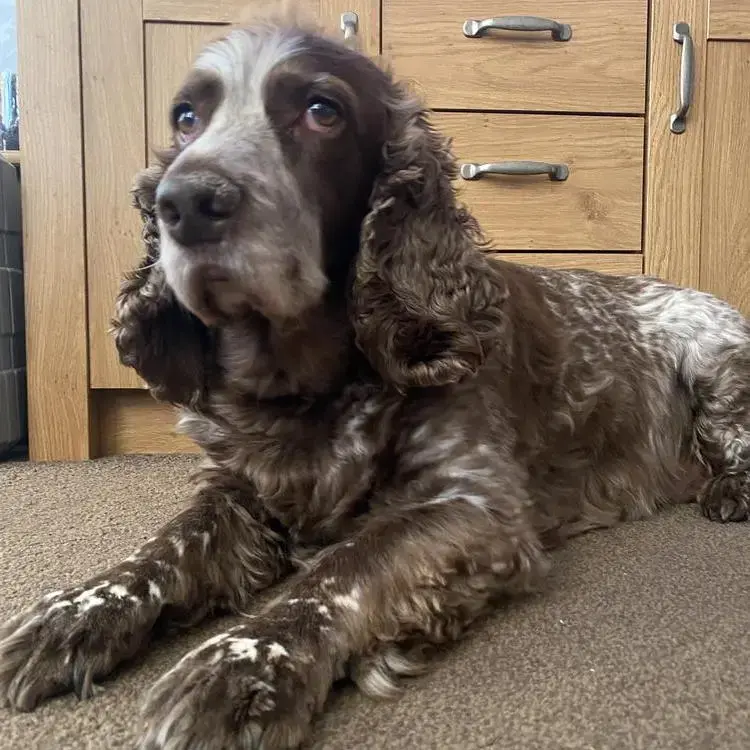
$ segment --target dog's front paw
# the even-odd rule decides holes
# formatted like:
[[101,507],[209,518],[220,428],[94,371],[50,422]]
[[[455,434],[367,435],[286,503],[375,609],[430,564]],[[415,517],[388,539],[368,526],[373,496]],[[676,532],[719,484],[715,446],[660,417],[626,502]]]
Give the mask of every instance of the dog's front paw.
[[102,579],[83,586],[49,594],[0,627],[0,703],[22,711],[32,711],[44,698],[73,689],[82,700],[94,693],[94,680],[110,673],[116,665],[133,654],[147,637],[159,610],[152,595],[139,596],[125,584]]
[[306,736],[313,714],[322,707],[330,685],[330,676],[326,658],[322,658],[313,645],[269,629],[241,625],[211,639],[187,655],[155,684],[147,700],[144,715],[145,729],[138,750],[274,750],[296,748]]

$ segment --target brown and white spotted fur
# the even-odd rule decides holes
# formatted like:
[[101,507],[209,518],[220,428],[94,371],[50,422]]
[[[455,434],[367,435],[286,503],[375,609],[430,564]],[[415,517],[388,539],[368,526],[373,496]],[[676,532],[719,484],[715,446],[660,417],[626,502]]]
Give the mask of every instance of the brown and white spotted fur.
[[233,31],[201,53],[174,102],[174,144],[158,165],[139,176],[135,196],[144,220],[145,261],[126,281],[117,303],[116,340],[123,362],[140,372],[157,398],[180,405],[182,427],[206,454],[188,507],[128,559],[79,586],[51,593],[4,625],[0,642],[0,697],[14,708],[29,711],[48,695],[72,689],[87,698],[98,681],[138,652],[163,622],[196,622],[217,609],[243,612],[259,591],[283,580],[281,592],[262,612],[189,653],[155,685],[147,700],[140,750],[275,750],[299,745],[337,678],[348,675],[368,694],[387,696],[397,691],[398,677],[417,673],[428,648],[455,639],[502,595],[526,589],[549,567],[548,551],[575,533],[650,514],[665,504],[695,500],[712,521],[746,520],[750,498],[750,328],[744,316],[713,296],[649,279],[528,268],[488,258],[474,219],[454,198],[454,158],[419,103],[368,59],[300,26],[268,22]]

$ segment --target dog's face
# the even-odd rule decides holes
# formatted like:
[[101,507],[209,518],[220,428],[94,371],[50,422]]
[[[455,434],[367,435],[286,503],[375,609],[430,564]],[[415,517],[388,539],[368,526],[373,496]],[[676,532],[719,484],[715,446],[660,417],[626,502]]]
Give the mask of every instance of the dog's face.
[[387,129],[389,78],[366,58],[318,35],[269,25],[237,30],[203,50],[174,100],[171,116],[174,139],[174,157],[157,184],[156,199],[162,262],[166,278],[180,301],[206,324],[216,325],[254,313],[279,321],[297,318],[320,302],[333,278],[342,278],[356,251],[359,229],[380,164]]

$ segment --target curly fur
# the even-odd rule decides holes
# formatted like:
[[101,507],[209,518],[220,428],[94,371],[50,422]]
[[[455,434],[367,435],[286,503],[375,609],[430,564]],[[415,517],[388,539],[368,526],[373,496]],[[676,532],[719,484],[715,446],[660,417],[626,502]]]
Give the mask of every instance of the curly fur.
[[[335,680],[348,674],[368,694],[389,698],[398,692],[398,679],[419,673],[431,648],[456,639],[500,597],[530,589],[550,565],[549,551],[576,533],[647,515],[665,504],[698,500],[705,516],[717,521],[746,520],[750,512],[750,327],[742,314],[710,295],[651,279],[529,268],[492,259],[476,221],[454,196],[455,163],[447,140],[431,127],[428,111],[370,60],[297,25],[268,23],[234,31],[199,55],[175,101],[189,100],[197,113],[196,129],[137,179],[134,199],[144,221],[145,260],[124,282],[116,307],[115,340],[122,362],[143,376],[156,398],[180,405],[180,427],[200,445],[206,461],[194,482],[193,503],[131,557],[81,585],[52,593],[15,617],[0,632],[0,699],[26,711],[49,695],[70,688],[87,698],[94,683],[144,646],[155,627],[174,621],[195,622],[219,607],[241,612],[259,591],[279,580],[284,587],[260,614],[192,651],[160,680],[147,700],[141,750],[274,750],[298,746]],[[308,99],[297,94],[322,87],[342,105],[333,125],[309,120]],[[228,214],[204,208],[221,195],[241,196]]]
[[[159,267],[159,236],[154,208],[156,188],[169,157],[165,154],[162,161],[139,175],[134,191],[134,204],[143,220],[142,237],[145,254],[140,266],[125,277],[116,304],[116,314],[113,323],[113,335],[123,364],[136,370],[144,379],[157,399],[173,403],[197,406],[201,401],[211,373],[213,335],[203,323],[179,303],[165,281]],[[126,322],[133,319],[142,320],[142,325],[128,326]]]
[[438,386],[455,383],[476,373],[493,347],[502,339],[504,320],[503,306],[507,293],[502,277],[476,249],[481,231],[470,213],[456,204],[452,182],[457,173],[449,141],[433,129],[423,108],[398,89],[400,96],[392,106],[391,130],[384,147],[384,165],[372,191],[371,210],[362,223],[362,237],[353,286],[353,322],[358,343],[383,378],[401,386]]

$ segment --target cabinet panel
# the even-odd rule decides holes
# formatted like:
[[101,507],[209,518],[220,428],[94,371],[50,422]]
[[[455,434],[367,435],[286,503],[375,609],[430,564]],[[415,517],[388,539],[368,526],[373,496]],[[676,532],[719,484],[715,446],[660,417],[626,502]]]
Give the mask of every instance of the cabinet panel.
[[710,0],[709,13],[709,38],[714,39],[743,40],[750,40],[750,3],[746,0]]
[[[82,77],[85,161],[90,380],[91,387],[139,387],[140,381],[133,371],[120,366],[109,328],[123,272],[135,265],[141,254],[140,237],[141,227],[137,212],[131,207],[130,190],[135,174],[146,165],[146,143],[144,109],[144,72],[141,0],[120,0],[116,3],[103,3],[98,0],[81,0]],[[116,34],[108,33],[114,27]]]
[[641,118],[630,118],[462,113],[439,113],[434,116],[435,124],[453,139],[453,146],[459,162],[486,163],[514,160],[528,160],[566,165],[570,171],[566,181],[552,181],[546,176],[509,176],[491,175],[472,181],[457,179],[459,197],[468,204],[499,250],[640,251],[641,231],[644,123]]
[[194,23],[236,23],[253,6],[245,0],[142,0],[143,6],[143,19],[147,21],[160,21]]
[[90,456],[90,436],[88,374],[84,189],[79,43],[80,31],[77,0],[34,0],[18,4],[19,56],[19,78],[22,83],[22,125],[19,130],[24,161],[21,185],[23,209],[23,240],[30,452],[32,460],[81,460]]
[[[146,21],[160,21],[207,24],[239,23],[252,18],[254,8],[262,9],[270,4],[266,2],[247,3],[247,0],[143,0],[143,16]],[[368,54],[378,54],[380,38],[380,0],[296,0],[296,6],[309,17],[317,19],[326,30],[335,36],[341,34],[340,19],[342,12],[355,11],[359,18],[358,35],[361,49]]]
[[711,83],[706,95],[706,125],[704,153],[704,174],[701,270],[701,287],[725,299],[750,316],[750,168],[750,140],[746,126],[750,119],[750,45],[727,42],[711,42],[708,49],[707,76]]
[[173,98],[197,55],[206,43],[226,32],[226,26],[215,26],[203,24],[147,23],[145,27],[145,69],[147,98],[146,111],[147,138],[150,150],[168,146],[171,137],[169,119],[169,111]]
[[[383,53],[392,63],[397,74],[414,80],[432,108],[532,111],[641,113],[645,112],[647,0],[619,0],[615,3],[586,0],[517,0],[511,4],[485,0],[474,2],[450,0],[383,0]],[[569,41],[554,41],[550,32],[489,31],[480,38],[467,38],[462,31],[466,19],[489,19],[507,14],[543,17],[568,24],[573,32]]]
[[148,392],[132,390],[99,390],[94,395],[97,440],[96,456],[134,454],[195,453],[199,452],[197,445],[176,429],[178,418],[177,410],[168,405],[156,402]]
[[[649,106],[646,162],[647,166],[645,212],[644,253],[647,274],[661,277],[679,285],[698,286],[700,279],[700,252],[702,183],[703,175],[704,98],[707,85],[705,71],[707,20],[707,0],[660,0],[651,3]],[[690,24],[695,54],[693,73],[693,100],[688,114],[685,132],[676,135],[670,131],[670,115],[677,111],[682,49],[673,39],[673,27],[678,21]]]

